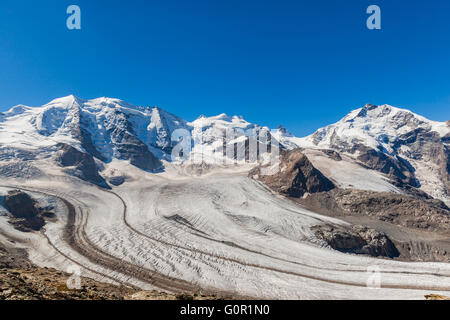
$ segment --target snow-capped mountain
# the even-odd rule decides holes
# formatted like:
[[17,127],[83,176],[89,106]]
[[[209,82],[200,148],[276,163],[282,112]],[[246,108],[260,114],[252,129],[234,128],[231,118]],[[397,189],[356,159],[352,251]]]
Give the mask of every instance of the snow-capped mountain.
[[289,137],[281,134],[276,137],[283,143],[294,144],[302,148],[325,149],[331,149],[351,156],[369,168],[380,171],[398,181],[421,189],[431,195],[440,199],[449,199],[450,191],[450,127],[449,122],[439,122],[429,120],[408,110],[385,105],[377,106],[368,104],[362,108],[356,109],[336,123],[317,130],[314,134],[304,138]]
[[[191,158],[195,161],[203,161],[213,163],[221,163],[222,161],[243,163],[248,162],[253,163],[257,162],[257,156],[248,151],[252,146],[256,146],[257,141],[266,147],[269,141],[265,139],[270,133],[270,128],[260,126],[248,122],[240,116],[234,116],[230,117],[225,114],[221,114],[217,116],[207,117],[202,115],[194,121],[188,124],[192,129],[191,135],[192,143]],[[263,155],[263,149],[261,146],[261,158]],[[222,156],[226,153],[225,157]]]
[[361,108],[354,110],[342,119],[336,123],[317,130],[314,134],[302,139],[299,143],[305,146],[329,148],[345,151],[349,150],[349,147],[357,144],[362,144],[368,147],[379,150],[390,155],[396,155],[401,144],[400,142],[401,138],[413,132],[434,132],[437,137],[443,138],[450,133],[450,128],[447,123],[434,121],[429,120],[408,110],[386,105],[377,106],[368,104]]
[[[173,136],[174,130],[185,130],[190,136],[192,147],[197,148],[204,146],[217,147],[222,144],[225,130],[233,130],[237,132],[242,132],[261,127],[249,123],[239,116],[229,117],[224,114],[213,117],[202,116],[190,123],[157,107],[144,107],[134,106],[118,99],[106,98],[83,100],[73,96],[62,98],[56,99],[41,107],[34,108],[23,106],[17,106],[0,115],[1,128],[0,133],[0,142],[3,148],[14,148],[18,150],[41,151],[46,148],[51,148],[60,143],[68,144],[105,162],[115,159],[132,160],[139,156],[136,152],[145,153],[150,157],[154,156],[161,160],[171,160],[171,152],[174,145]],[[152,169],[146,165],[143,158],[135,164],[144,169]]]
[[172,131],[178,128],[188,128],[185,121],[156,107],[136,107],[118,99],[104,98],[89,100],[84,100],[71,96],[56,99],[41,107],[33,108],[22,106],[15,107],[2,115],[1,120],[0,140],[3,148],[12,148],[40,153],[44,150],[55,148],[58,143],[68,144],[105,162],[115,159],[129,160],[133,164],[143,169],[150,170],[157,169],[160,164],[158,158],[164,158],[166,151],[170,150],[170,138]]
[[165,161],[174,162],[172,154],[187,151],[174,149],[184,145],[192,157],[201,156],[201,162],[207,162],[231,148],[233,161],[256,163],[259,158],[248,156],[252,139],[265,142],[266,134],[269,140],[280,142],[282,148],[290,149],[297,148],[334,150],[351,158],[366,168],[381,172],[396,185],[418,188],[427,193],[448,203],[450,191],[449,165],[450,151],[450,128],[448,123],[432,121],[406,110],[386,105],[379,106],[369,105],[353,111],[336,123],[320,129],[308,137],[298,138],[282,127],[269,132],[269,128],[250,123],[238,116],[231,117],[224,114],[212,117],[201,116],[194,121],[188,122],[157,107],[145,107],[135,106],[118,99],[106,98],[83,100],[72,95],[54,100],[40,107],[17,106],[0,115],[0,173],[11,171],[11,162],[21,165],[11,175],[23,173],[23,167],[35,160],[56,159],[59,165],[70,168],[77,176],[96,183],[103,183],[99,174],[102,170],[102,164],[117,160],[126,161],[139,168],[148,171],[163,170]]

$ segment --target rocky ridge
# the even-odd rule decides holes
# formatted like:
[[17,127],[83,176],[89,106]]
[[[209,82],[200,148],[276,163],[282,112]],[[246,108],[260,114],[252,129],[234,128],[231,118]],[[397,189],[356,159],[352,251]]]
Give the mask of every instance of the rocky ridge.
[[301,197],[306,194],[328,191],[335,188],[334,184],[312,165],[306,156],[297,149],[287,151],[282,150],[280,158],[280,168],[276,173],[264,175],[261,166],[257,167],[249,172],[249,177],[255,178],[261,181],[275,191],[288,196],[295,197]]

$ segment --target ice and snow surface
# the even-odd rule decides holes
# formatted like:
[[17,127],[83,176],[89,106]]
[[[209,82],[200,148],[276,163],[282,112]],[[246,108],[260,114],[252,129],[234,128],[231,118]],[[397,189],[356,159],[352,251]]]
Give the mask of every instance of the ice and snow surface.
[[299,146],[303,147],[318,148],[335,148],[336,138],[342,143],[352,144],[359,143],[377,150],[381,147],[389,154],[393,154],[392,144],[399,136],[420,128],[437,132],[442,137],[450,132],[450,128],[445,122],[431,121],[406,109],[402,109],[387,105],[372,107],[368,106],[354,110],[338,122],[317,130],[314,134],[303,138],[296,138],[290,139]]
[[[435,292],[446,294],[450,288],[450,265],[443,263],[408,263],[340,253],[329,248],[315,237],[310,230],[310,226],[330,222],[342,225],[346,222],[316,214],[273,194],[262,185],[238,173],[212,173],[207,177],[183,177],[167,173],[143,176],[114,190],[116,195],[88,185],[77,185],[62,181],[51,184],[43,182],[29,182],[27,187],[40,189],[60,195],[90,212],[81,219],[86,219],[86,233],[91,242],[109,254],[124,261],[205,287],[252,297],[292,299],[422,299],[424,294]],[[86,274],[97,277],[88,270],[95,270],[110,277],[146,288],[154,288],[148,284],[95,264],[71,249],[61,238],[65,217],[63,212],[58,214],[59,222],[46,226],[46,233],[51,243],[63,253],[87,268]],[[38,263],[60,267],[70,264],[50,249],[53,255],[49,256],[45,248],[45,243],[40,242],[31,257]],[[373,276],[373,270],[380,270],[381,289],[374,289],[365,287]],[[119,196],[126,202],[127,209],[124,217],[124,208]],[[2,228],[10,228],[1,216]]]
[[[210,151],[221,145],[224,130],[231,128],[242,130],[261,128],[238,117],[229,117],[223,114],[215,117],[201,117],[189,123],[156,107],[136,107],[117,99],[104,98],[83,100],[70,96],[37,108],[18,106],[0,116],[0,142],[5,146],[29,150],[44,150],[62,141],[81,148],[80,141],[73,138],[71,131],[81,113],[84,120],[82,127],[88,131],[96,148],[110,158],[104,173],[114,170],[125,173],[130,177],[125,184],[113,190],[117,195],[67,177],[59,177],[54,168],[42,168],[52,176],[52,180],[28,181],[27,186],[55,194],[74,202],[79,214],[78,218],[86,222],[86,234],[90,241],[110,255],[133,264],[206,287],[262,298],[346,299],[350,298],[403,299],[413,298],[422,299],[424,294],[436,291],[450,291],[450,265],[443,263],[408,263],[370,258],[333,251],[311,234],[310,227],[330,221],[337,224],[346,223],[316,214],[273,194],[263,186],[242,174],[244,166],[238,166],[236,170],[218,169],[198,178],[179,173],[179,168],[166,161],[166,172],[158,174],[148,174],[115,159],[109,133],[111,128],[121,124],[118,113],[125,114],[134,134],[160,158],[170,160],[170,137],[174,130],[181,128],[191,132],[193,141],[200,142],[194,149],[194,153],[207,146]],[[318,131],[319,143],[315,144],[312,136],[301,139],[280,130],[273,136],[287,147],[328,148],[334,130],[350,142],[361,141],[368,146],[384,145],[397,135],[410,129],[408,125],[395,127],[406,119],[415,125],[430,128],[443,136],[449,132],[444,123],[432,122],[415,115],[411,118],[400,109],[384,106],[369,118],[360,114],[364,109],[357,109],[336,124]],[[64,269],[75,261],[84,267],[87,275],[99,278],[99,273],[111,278],[148,288],[154,288],[150,284],[98,265],[72,249],[62,238],[67,213],[60,208],[58,222],[47,224],[45,232],[53,246],[35,234],[29,235],[26,244],[32,246],[31,257],[36,263]],[[315,166],[341,186],[369,190],[398,192],[381,173],[362,168],[346,155],[339,165],[316,149],[304,151]],[[373,275],[369,268],[381,270],[381,289],[368,289],[365,284]],[[0,229],[13,233],[17,237],[25,237],[8,226],[5,217],[0,217]],[[125,212],[120,196],[128,206]]]
[[157,107],[140,107],[131,105],[118,99],[106,98],[101,98],[89,100],[84,100],[71,96],[56,99],[41,107],[34,108],[18,106],[3,114],[0,120],[0,144],[21,149],[39,150],[46,147],[53,146],[61,142],[70,144],[79,149],[83,149],[79,140],[73,135],[79,126],[84,130],[89,133],[94,147],[108,160],[114,159],[114,151],[111,142],[110,131],[118,126],[123,126],[125,130],[129,130],[159,156],[164,156],[161,150],[169,147],[172,132],[178,128],[188,128],[185,121]]
[[[415,171],[415,176],[420,183],[420,188],[427,193],[436,198],[441,200],[450,205],[450,197],[447,193],[438,164],[425,157],[410,156],[410,149],[407,145],[403,145],[399,148],[394,148],[400,137],[418,130],[437,134],[441,139],[450,133],[450,126],[445,122],[432,121],[405,109],[402,109],[387,105],[376,106],[366,105],[365,107],[354,110],[338,122],[317,130],[314,134],[303,138],[294,137],[277,132],[276,137],[282,143],[288,146],[310,149],[333,149],[342,152],[352,158],[358,157],[358,151],[354,154],[348,151],[354,146],[360,144],[383,152],[392,156],[401,156],[411,164]],[[343,163],[334,163],[335,167],[329,170],[343,172],[352,164],[341,162]],[[349,170],[347,175],[339,175],[338,180],[346,179],[358,176],[362,169],[355,169],[355,176]],[[370,179],[378,173],[366,171],[369,180],[364,189],[371,185]],[[312,161],[315,166],[321,166],[320,162],[315,164],[313,156]],[[369,190],[379,191],[378,186]]]
[[[84,100],[72,96],[53,100],[42,107],[32,108],[18,105],[0,116],[0,143],[2,148],[15,148],[23,150],[33,150],[39,155],[45,155],[46,148],[52,147],[59,142],[67,143],[79,149],[83,149],[82,143],[74,134],[78,126],[87,132],[93,145],[108,162],[117,158],[116,147],[111,141],[111,132],[116,126],[133,134],[140,140],[160,159],[174,161],[171,156],[174,145],[172,134],[178,129],[182,129],[188,134],[191,159],[200,162],[217,163],[217,155],[222,156],[224,133],[236,132],[236,136],[227,136],[227,148],[233,148],[236,142],[238,154],[244,154],[244,139],[239,133],[247,134],[256,130],[269,130],[268,128],[252,124],[237,116],[230,117],[225,114],[211,117],[200,116],[196,121],[188,122],[157,107],[144,107],[134,106],[119,99],[103,98]],[[394,151],[393,146],[400,135],[419,129],[435,131],[441,138],[450,133],[450,127],[444,122],[432,121],[406,110],[387,105],[377,106],[368,105],[353,111],[336,123],[320,129],[314,134],[304,138],[295,137],[283,128],[271,132],[274,138],[287,148],[328,149],[339,149],[343,146],[351,146],[361,144],[394,155],[399,154],[407,158],[409,150],[406,145]],[[446,193],[437,165],[418,159],[408,158],[424,191],[450,204],[450,199]],[[355,168],[355,174],[361,173],[382,181],[375,185],[368,180],[364,189],[377,191],[391,189],[380,174],[360,168],[350,160],[350,163],[335,163],[332,174],[341,185],[352,185],[352,175],[346,175],[348,167]],[[318,157],[312,157],[313,165],[321,166],[320,162],[313,162]],[[354,158],[358,154],[347,154]]]
[[388,178],[378,171],[366,169],[360,165],[350,157],[343,155],[343,160],[338,161],[331,158],[319,150],[311,149],[306,149],[303,152],[318,170],[334,182],[338,187],[345,188],[383,192],[388,192],[401,193],[401,190],[394,186]]

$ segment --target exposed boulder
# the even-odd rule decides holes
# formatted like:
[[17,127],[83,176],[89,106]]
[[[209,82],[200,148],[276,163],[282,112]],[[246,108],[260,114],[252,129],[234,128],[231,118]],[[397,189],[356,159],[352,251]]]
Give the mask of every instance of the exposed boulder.
[[249,176],[256,178],[263,182],[273,190],[292,197],[301,197],[306,193],[313,193],[327,191],[335,188],[334,184],[312,165],[306,156],[298,149],[288,151],[282,150],[280,158],[280,170],[272,175],[263,175],[263,171],[260,166],[250,171]]
[[312,228],[316,237],[326,242],[334,249],[345,253],[364,254],[376,257],[385,257],[394,258],[399,256],[400,254],[396,247],[386,234],[376,231],[376,230],[361,226],[353,226],[349,228],[325,225],[326,226],[316,226]]

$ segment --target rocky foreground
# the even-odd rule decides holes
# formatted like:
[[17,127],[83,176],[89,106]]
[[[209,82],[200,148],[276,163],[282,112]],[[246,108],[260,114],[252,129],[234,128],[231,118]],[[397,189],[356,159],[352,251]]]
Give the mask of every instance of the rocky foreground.
[[180,294],[176,295],[157,291],[144,291],[134,288],[109,284],[82,277],[80,289],[69,289],[67,285],[67,281],[71,275],[51,268],[42,268],[32,264],[28,259],[26,251],[22,249],[13,248],[0,243],[0,300],[210,300],[219,298],[215,296],[208,296],[200,294]]

